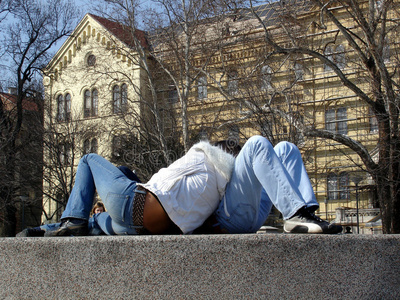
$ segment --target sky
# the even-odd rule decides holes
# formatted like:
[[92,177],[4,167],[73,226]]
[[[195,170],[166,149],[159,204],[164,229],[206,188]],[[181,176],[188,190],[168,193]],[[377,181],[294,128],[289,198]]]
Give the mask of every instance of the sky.
[[[82,19],[86,13],[90,13],[98,15],[102,15],[101,11],[105,8],[104,1],[98,0],[71,0],[74,2],[78,12],[77,18],[73,22],[76,24],[72,24],[74,28]],[[16,79],[15,75],[10,71],[10,67],[12,64],[9,59],[5,59],[5,56],[0,57],[0,91],[7,92],[8,88],[14,85],[13,80]],[[2,30],[6,30],[7,26],[13,22],[6,19],[0,23],[0,39],[3,40],[2,35]],[[51,49],[50,54],[54,55],[57,51],[60,48],[67,38],[61,40]],[[151,0],[143,0],[142,5],[151,5]],[[0,51],[2,50],[0,46]]]

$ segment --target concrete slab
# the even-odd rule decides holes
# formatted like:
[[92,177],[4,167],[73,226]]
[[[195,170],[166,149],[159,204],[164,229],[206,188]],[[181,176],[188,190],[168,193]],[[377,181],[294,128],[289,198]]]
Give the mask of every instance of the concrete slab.
[[243,235],[151,236],[116,236],[48,238],[0,238],[0,299],[7,299],[287,299],[400,299],[400,235],[334,235],[247,234]]

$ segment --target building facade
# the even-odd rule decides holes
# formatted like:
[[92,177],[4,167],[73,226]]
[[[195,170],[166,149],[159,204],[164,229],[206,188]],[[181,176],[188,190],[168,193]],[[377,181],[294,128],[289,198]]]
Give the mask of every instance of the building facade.
[[[46,130],[44,156],[44,181],[45,197],[43,202],[44,212],[43,222],[53,222],[58,220],[64,208],[73,183],[78,161],[84,154],[93,152],[98,153],[123,165],[121,150],[124,146],[124,137],[128,135],[136,135],[139,116],[141,112],[138,102],[139,94],[135,92],[139,90],[144,91],[142,70],[133,61],[135,56],[131,54],[132,44],[132,36],[129,31],[124,29],[122,25],[94,15],[87,14],[78,25],[72,34],[64,43],[43,71],[46,94],[46,103],[45,126]],[[145,37],[143,32],[138,31],[133,35],[146,47]],[[129,132],[125,132],[126,124],[129,124]]]

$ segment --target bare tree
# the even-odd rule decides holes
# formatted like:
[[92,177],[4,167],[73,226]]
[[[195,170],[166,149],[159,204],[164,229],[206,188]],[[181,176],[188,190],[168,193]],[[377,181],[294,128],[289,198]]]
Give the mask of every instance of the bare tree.
[[[17,146],[20,133],[24,125],[24,117],[23,110],[24,102],[28,99],[32,80],[40,76],[40,70],[50,56],[50,51],[55,44],[70,33],[72,24],[71,20],[75,18],[73,3],[66,1],[52,1],[18,0],[10,3],[6,29],[4,32],[2,60],[5,64],[2,68],[7,69],[12,76],[11,81],[16,90],[16,108],[14,117],[7,128],[1,126],[1,133],[3,140],[0,149],[4,158],[4,166],[7,173],[8,182],[3,181],[0,190],[0,197],[8,207],[5,211],[5,219],[10,225],[6,235],[15,235],[15,205],[14,201],[16,188],[15,174],[17,158],[20,154],[21,149]],[[5,114],[0,106],[0,118]]]
[[64,120],[56,121],[52,115],[52,112],[49,106],[45,106],[46,123],[44,127],[43,138],[43,149],[46,158],[43,162],[43,195],[45,199],[43,205],[47,207],[47,201],[51,201],[56,204],[56,208],[51,210],[45,209],[43,211],[45,219],[49,221],[58,220],[66,205],[74,183],[76,170],[77,167],[76,162],[85,154],[99,152],[98,145],[96,137],[103,131],[101,122],[99,120],[86,123],[79,122],[79,113],[73,112]]
[[[270,57],[277,59],[298,58],[307,59],[309,66],[325,66],[325,70],[333,72],[346,91],[342,92],[356,96],[369,110],[378,123],[378,142],[377,146],[379,157],[376,157],[369,144],[343,133],[317,127],[315,123],[295,122],[292,115],[285,113],[284,117],[297,127],[306,137],[332,140],[345,146],[358,156],[363,163],[362,167],[371,175],[375,183],[383,220],[383,232],[388,233],[400,233],[400,174],[399,170],[400,158],[398,121],[399,117],[399,91],[398,70],[395,66],[398,62],[398,53],[394,43],[398,38],[398,2],[389,0],[379,1],[357,1],[345,0],[333,2],[327,1],[312,0],[308,1],[294,1],[275,3],[282,7],[280,18],[276,20],[275,26],[271,26],[266,19],[260,16],[253,5],[253,1],[249,1],[254,15],[262,26],[266,45],[271,48]],[[299,6],[309,13],[302,21],[298,21]],[[347,49],[337,48],[341,43],[345,44]],[[367,109],[363,115],[368,118],[369,113]],[[318,36],[309,33],[320,32]],[[390,51],[390,60],[387,52]]]

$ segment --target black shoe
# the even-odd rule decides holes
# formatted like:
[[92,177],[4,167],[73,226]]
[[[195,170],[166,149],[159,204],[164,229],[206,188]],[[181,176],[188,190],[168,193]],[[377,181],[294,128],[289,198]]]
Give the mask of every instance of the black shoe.
[[23,230],[17,234],[16,233],[16,237],[43,237],[45,233],[46,232],[39,227],[35,227],[33,228],[27,228]]
[[336,234],[342,232],[342,225],[331,224],[326,221],[321,219],[311,212],[305,207],[302,207],[294,216],[287,220],[285,220],[284,227],[284,231],[287,233],[307,233],[332,234]]
[[62,236],[84,236],[88,235],[88,222],[89,221],[80,219],[72,218],[68,218],[64,220],[63,220],[60,226],[60,227],[57,228],[53,230],[47,230],[44,235],[45,237]]

